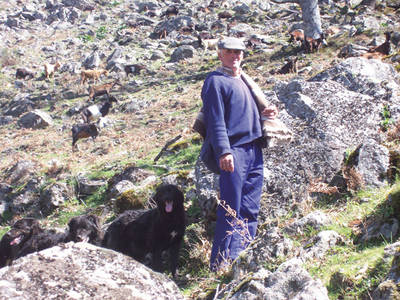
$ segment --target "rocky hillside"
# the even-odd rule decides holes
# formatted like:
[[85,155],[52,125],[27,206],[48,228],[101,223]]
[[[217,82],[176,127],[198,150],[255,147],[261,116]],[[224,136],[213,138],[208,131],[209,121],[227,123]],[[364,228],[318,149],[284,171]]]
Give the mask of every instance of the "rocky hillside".
[[[63,229],[71,217],[87,213],[98,214],[104,227],[118,214],[127,209],[149,208],[154,187],[161,182],[176,183],[185,193],[188,226],[179,263],[179,275],[175,279],[154,272],[118,253],[83,243],[68,243],[19,259],[11,266],[0,269],[0,298],[27,299],[43,299],[52,296],[75,299],[223,299],[395,299],[400,293],[396,285],[398,281],[399,191],[398,179],[400,126],[397,122],[400,115],[400,3],[396,0],[377,2],[374,8],[357,1],[343,2],[323,1],[319,3],[322,25],[328,43],[317,52],[306,53],[299,42],[289,42],[289,31],[302,28],[300,7],[295,3],[279,4],[265,1],[197,0],[193,1],[13,0],[2,3],[0,10],[0,83],[0,236],[7,232],[15,220],[27,216],[37,218],[44,227]],[[258,83],[272,103],[279,106],[281,119],[294,133],[292,142],[264,150],[265,181],[258,237],[227,273],[213,274],[208,271],[208,265],[217,195],[218,178],[208,172],[198,159],[202,138],[190,129],[201,106],[200,92],[205,76],[219,65],[215,50],[204,48],[206,40],[228,35],[244,38],[248,46],[243,67]],[[99,120],[96,140],[82,138],[72,147],[72,125],[82,123],[81,112],[90,105],[106,103],[107,95],[90,96],[90,86],[116,82],[109,92],[115,99],[107,115]],[[385,42],[385,32],[390,32],[390,53],[371,59],[363,57]],[[82,69],[105,69],[97,82],[81,80]],[[287,73],[280,69],[295,57],[298,64]],[[55,72],[47,72],[58,62]]]

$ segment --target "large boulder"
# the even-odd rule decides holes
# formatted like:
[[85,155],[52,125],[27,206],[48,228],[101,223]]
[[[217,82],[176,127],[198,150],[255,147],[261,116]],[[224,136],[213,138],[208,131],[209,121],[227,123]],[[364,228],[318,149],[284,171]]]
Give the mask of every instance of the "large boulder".
[[294,133],[293,141],[289,145],[268,149],[265,153],[265,165],[267,169],[265,181],[265,188],[269,195],[267,202],[263,204],[269,211],[262,211],[264,217],[286,213],[288,207],[295,202],[302,202],[311,196],[317,199],[320,194],[316,193],[310,194],[310,185],[318,181],[327,185],[334,184],[335,177],[340,174],[346,163],[346,155],[353,149],[375,149],[369,153],[379,153],[379,160],[369,160],[371,170],[378,170],[374,172],[366,172],[364,166],[366,162],[364,152],[359,150],[353,160],[367,185],[380,185],[384,180],[388,166],[388,152],[383,150],[379,145],[381,138],[379,131],[384,107],[390,107],[393,113],[393,117],[398,117],[399,87],[395,82],[396,75],[391,66],[381,62],[365,60],[361,58],[349,58],[340,64],[314,78],[310,81],[295,79],[288,83],[280,82],[274,87],[280,101],[276,103],[282,108],[280,117]]
[[234,300],[245,299],[285,300],[288,299],[329,300],[327,289],[325,288],[320,280],[314,280],[306,270],[302,266],[302,261],[298,259],[291,259],[280,266],[276,271],[272,273],[262,269],[253,275],[249,281],[245,282],[238,292],[234,293],[229,299],[236,299]]
[[52,117],[47,113],[43,111],[39,110],[35,110],[25,114],[18,120],[18,124],[22,127],[27,128],[38,129],[42,129],[52,125],[54,124]]
[[97,247],[88,243],[75,243],[71,242],[28,255],[15,261],[13,265],[0,269],[0,299],[47,299],[51,298],[62,299],[184,299],[175,283],[162,274],[155,272],[127,256],[108,249]]

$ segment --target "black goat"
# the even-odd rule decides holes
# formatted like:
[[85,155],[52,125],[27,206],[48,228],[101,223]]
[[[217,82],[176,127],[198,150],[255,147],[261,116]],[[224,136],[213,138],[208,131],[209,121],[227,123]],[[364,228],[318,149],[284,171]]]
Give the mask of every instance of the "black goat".
[[370,48],[368,51],[368,53],[380,53],[384,55],[389,55],[391,50],[391,46],[390,42],[391,36],[391,32],[385,32],[385,38],[386,38],[385,42],[375,47]]
[[76,143],[79,139],[80,139],[92,137],[93,141],[97,137],[99,133],[99,129],[98,128],[95,124],[91,123],[92,124],[74,124],[71,129],[72,133],[72,145],[73,149]]
[[284,74],[293,73],[297,73],[298,71],[297,65],[298,57],[296,57],[292,59],[289,59],[285,65],[280,69],[277,72],[277,74]]
[[26,77],[30,77],[28,78],[30,79],[34,78],[34,72],[28,69],[24,68],[17,68],[16,73],[16,78],[19,79],[26,79]]
[[144,65],[138,64],[132,64],[124,66],[124,70],[128,78],[129,74],[138,75],[139,75],[142,70],[147,70],[147,69]]
[[85,123],[88,123],[98,118],[106,116],[109,112],[109,111],[112,106],[112,102],[118,102],[116,98],[113,96],[109,96],[108,100],[102,103],[98,104],[94,104],[83,109],[81,114],[82,118]]

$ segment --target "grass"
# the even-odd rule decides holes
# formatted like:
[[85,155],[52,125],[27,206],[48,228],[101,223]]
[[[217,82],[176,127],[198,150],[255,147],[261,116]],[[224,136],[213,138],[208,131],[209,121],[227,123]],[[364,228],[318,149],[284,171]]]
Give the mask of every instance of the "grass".
[[382,280],[390,267],[390,262],[386,262],[382,261],[384,245],[381,245],[362,249],[353,248],[345,246],[334,247],[323,261],[312,262],[308,264],[308,270],[313,277],[321,279],[322,283],[327,287],[330,299],[337,299],[341,296],[349,297],[349,299],[359,299],[368,292],[376,288]]
[[338,299],[338,297],[347,297],[350,299],[360,299],[376,288],[386,275],[391,265],[391,261],[385,261],[382,259],[385,246],[394,241],[387,241],[384,239],[376,240],[361,244],[356,244],[352,241],[357,237],[351,225],[352,222],[360,220],[362,222],[372,218],[376,220],[384,220],[392,217],[395,211],[388,201],[389,195],[397,193],[400,188],[400,181],[391,186],[387,186],[382,188],[365,190],[360,191],[353,197],[348,198],[347,201],[339,204],[326,210],[332,220],[331,224],[324,229],[336,231],[345,238],[345,244],[333,247],[330,251],[323,259],[306,263],[306,267],[312,276],[321,279],[323,283],[328,289],[330,299]]

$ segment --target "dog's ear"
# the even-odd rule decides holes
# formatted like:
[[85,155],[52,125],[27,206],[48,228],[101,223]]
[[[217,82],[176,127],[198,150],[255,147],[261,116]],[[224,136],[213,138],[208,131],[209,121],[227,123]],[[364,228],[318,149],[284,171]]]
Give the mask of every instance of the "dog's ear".
[[77,222],[75,218],[73,218],[68,222],[68,226],[70,230],[75,224]]

